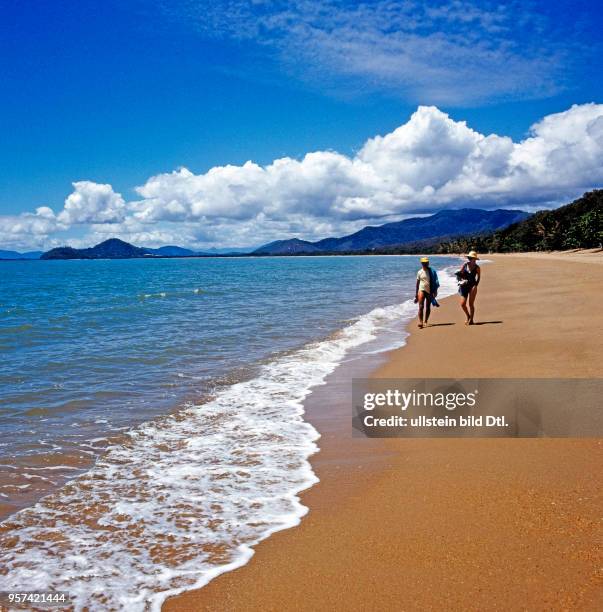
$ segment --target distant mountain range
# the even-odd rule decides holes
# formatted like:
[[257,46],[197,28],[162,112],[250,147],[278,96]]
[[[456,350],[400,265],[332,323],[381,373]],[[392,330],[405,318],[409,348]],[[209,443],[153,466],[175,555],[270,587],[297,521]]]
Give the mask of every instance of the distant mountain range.
[[123,259],[149,257],[154,256],[147,249],[134,246],[126,242],[116,238],[112,238],[100,243],[93,247],[82,249],[76,249],[68,246],[55,248],[43,254],[40,258],[45,260],[60,259]]
[[288,255],[304,253],[333,253],[370,251],[390,247],[396,247],[411,243],[421,243],[425,245],[468,234],[483,234],[504,228],[527,218],[529,214],[519,210],[487,210],[466,208],[455,210],[444,210],[429,216],[411,218],[378,226],[368,226],[352,234],[338,238],[328,238],[313,242],[296,239],[274,241],[256,249],[253,253],[259,255]]
[[480,236],[502,229],[528,218],[529,214],[519,210],[488,210],[466,208],[455,210],[444,210],[429,216],[411,218],[378,226],[368,226],[352,234],[341,237],[332,237],[313,242],[301,240],[296,238],[271,242],[249,253],[249,249],[212,249],[200,252],[174,245],[153,248],[137,247],[114,237],[90,248],[78,249],[67,246],[55,248],[45,253],[33,252],[23,254],[12,251],[0,251],[0,259],[118,259],[160,257],[187,257],[221,255],[225,254],[284,255],[331,253],[377,252],[406,246],[413,250],[429,249],[438,244],[466,235]]
[[150,253],[158,256],[177,257],[204,256],[231,254],[248,254],[250,250],[249,248],[219,248],[213,247],[203,251],[193,251],[193,250],[177,246],[164,246],[157,248],[146,248],[145,250]]
[[202,253],[174,245],[157,248],[136,247],[115,237],[90,248],[76,249],[68,246],[56,248],[44,253],[37,251],[23,253],[0,249],[0,259],[115,259],[161,257],[188,257],[230,255],[277,255],[357,253],[393,254],[398,253],[459,253],[475,248],[481,252],[492,252],[558,250],[577,248],[603,248],[603,190],[592,190],[572,203],[553,210],[541,211],[531,215],[523,211],[502,209],[491,211],[476,209],[445,210],[429,216],[412,218],[379,226],[368,226],[352,234],[338,238],[328,238],[315,242],[293,239],[274,241],[251,252],[247,249],[210,249]]
[[157,248],[139,248],[118,239],[112,239],[88,249],[77,249],[70,247],[60,247],[47,252],[40,251],[20,252],[9,250],[0,250],[0,260],[26,260],[49,259],[86,259],[109,258],[127,258],[151,256],[162,257],[182,257],[211,256],[235,254],[248,254],[251,249],[247,248],[217,248],[213,247],[205,251],[199,252],[178,246],[170,245]]
[[111,238],[93,247],[82,249],[76,249],[68,246],[55,248],[45,253],[41,254],[40,258],[45,260],[56,259],[124,259],[150,257],[182,257],[209,256],[228,253],[236,254],[242,251],[248,252],[248,249],[212,249],[207,252],[198,252],[182,247],[171,245],[155,248],[138,247],[116,238]]
[[25,259],[39,259],[43,253],[42,251],[33,251],[22,253],[14,251],[6,250],[0,250],[0,259],[22,260]]
[[162,256],[173,257],[183,257],[195,255],[195,251],[185,248],[177,246],[171,245],[164,246],[154,249],[144,249],[147,251],[154,254]]

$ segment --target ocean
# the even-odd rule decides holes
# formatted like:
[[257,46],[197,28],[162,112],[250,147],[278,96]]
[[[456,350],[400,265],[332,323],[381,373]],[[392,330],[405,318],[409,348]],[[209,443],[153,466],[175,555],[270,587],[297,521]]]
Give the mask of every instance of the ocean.
[[[5,517],[0,536],[0,589],[69,591],[75,608],[157,610],[168,595],[204,585],[215,576],[248,562],[255,544],[276,531],[296,525],[307,511],[296,495],[316,482],[308,458],[318,450],[318,432],[303,419],[303,399],[343,361],[403,345],[406,323],[417,314],[412,300],[419,258],[396,256],[164,259],[0,262],[0,509]],[[458,259],[435,256],[432,261],[440,276],[442,297],[457,289],[451,271]]]

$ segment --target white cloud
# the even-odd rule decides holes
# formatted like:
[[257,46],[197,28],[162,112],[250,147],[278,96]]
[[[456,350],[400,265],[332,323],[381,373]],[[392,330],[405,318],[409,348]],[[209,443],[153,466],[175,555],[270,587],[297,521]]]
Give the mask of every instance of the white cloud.
[[57,219],[51,208],[44,206],[36,208],[35,213],[23,213],[19,215],[8,215],[0,216],[0,248],[7,249],[29,249],[42,248],[47,242],[48,236],[58,230],[65,228]]
[[408,122],[389,134],[369,139],[354,158],[328,151],[309,153],[303,159],[281,158],[264,167],[249,162],[239,167],[217,167],[202,175],[196,175],[185,169],[153,177],[136,191],[144,198],[134,205],[134,216],[142,221],[206,220],[213,218],[243,222],[256,218],[260,212],[273,221],[285,221],[293,215],[303,215],[312,226],[311,219],[347,220],[370,219],[430,210],[439,206],[457,206],[472,202],[487,207],[518,203],[529,204],[553,199],[557,201],[603,182],[603,105],[586,104],[547,117],[532,127],[529,138],[517,144],[507,137],[477,133],[461,121],[455,121],[435,107],[419,107]]
[[259,212],[265,202],[258,190],[264,188],[266,179],[265,172],[261,167],[248,161],[243,167],[234,166],[216,167],[203,175],[195,175],[184,167],[167,175],[163,174],[150,178],[142,187],[137,188],[137,192],[145,199],[136,206],[136,217],[141,220],[153,220],[158,210],[157,204],[160,205],[162,218],[172,219],[193,218],[200,218],[205,216],[235,219],[247,218],[251,212]]
[[292,236],[313,239],[348,233],[366,225],[447,207],[476,206],[487,208],[512,206],[530,209],[566,202],[587,190],[603,186],[603,104],[574,105],[570,110],[547,116],[531,127],[528,137],[520,143],[496,134],[484,135],[433,107],[419,107],[407,122],[389,134],[369,139],[353,157],[330,151],[315,151],[298,160],[285,157],[263,167],[250,161],[241,166],[215,167],[203,174],[195,174],[185,168],[151,177],[136,190],[141,199],[127,203],[109,186],[85,181],[74,183],[74,192],[66,199],[64,208],[56,217],[49,207],[39,207],[35,213],[0,218],[0,244],[15,244],[29,235],[33,245],[72,225],[89,227],[89,244],[111,236],[150,246],[171,243],[197,247],[257,245],[274,239]]
[[123,219],[125,212],[125,203],[121,195],[113,191],[111,185],[94,183],[90,181],[73,182],[74,191],[66,198],[63,209],[58,217],[61,222],[67,224],[100,223],[117,222]]

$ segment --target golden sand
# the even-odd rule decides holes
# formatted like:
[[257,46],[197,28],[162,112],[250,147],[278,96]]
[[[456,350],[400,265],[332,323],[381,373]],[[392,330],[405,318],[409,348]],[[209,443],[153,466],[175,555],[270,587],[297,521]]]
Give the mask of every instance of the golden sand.
[[[321,452],[311,460],[321,482],[301,496],[310,511],[299,527],[281,532],[261,543],[247,566],[219,577],[204,588],[167,600],[163,610],[264,610],[603,610],[601,523],[603,479],[603,440],[593,439],[352,439],[350,417],[350,370],[343,368],[309,398],[306,417],[319,429]],[[602,254],[585,255],[493,256],[493,263],[485,266],[478,296],[476,326],[466,328],[456,297],[446,299],[432,317],[435,325],[419,331],[414,324],[407,346],[392,352],[375,377],[601,377],[603,370]]]

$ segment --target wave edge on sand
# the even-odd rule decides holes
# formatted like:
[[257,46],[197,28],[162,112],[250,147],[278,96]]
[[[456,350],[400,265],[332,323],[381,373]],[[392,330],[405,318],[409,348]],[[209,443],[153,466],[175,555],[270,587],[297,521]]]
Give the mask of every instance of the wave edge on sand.
[[[415,307],[411,299],[396,305],[376,308],[325,340],[315,342],[262,366],[258,377],[226,387],[208,402],[147,423],[128,432],[125,444],[110,446],[94,467],[36,503],[8,518],[1,526],[2,560],[6,572],[0,578],[2,590],[22,589],[25,583],[40,589],[70,591],[76,610],[92,604],[97,609],[159,610],[166,598],[188,590],[200,588],[219,575],[245,565],[254,554],[253,547],[276,531],[296,526],[308,511],[297,495],[319,481],[308,460],[317,450],[318,431],[303,419],[303,401],[313,388],[322,384],[350,350],[374,340],[383,328],[414,318]],[[453,292],[453,278],[448,269],[442,276],[441,298]]]

